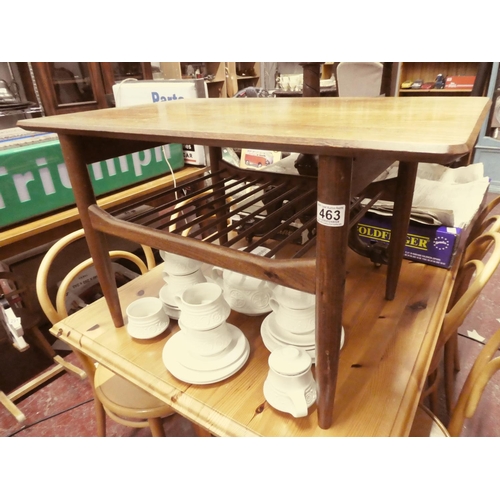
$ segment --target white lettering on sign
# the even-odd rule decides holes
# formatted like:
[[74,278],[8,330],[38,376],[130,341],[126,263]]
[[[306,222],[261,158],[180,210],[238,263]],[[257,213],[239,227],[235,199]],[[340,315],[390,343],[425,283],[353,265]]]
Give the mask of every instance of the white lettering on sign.
[[120,169],[122,173],[127,172],[128,172],[129,168],[127,158],[126,156],[121,156],[117,159],[119,160]]
[[39,173],[42,183],[43,188],[46,195],[50,195],[55,193],[56,191],[50,172],[48,167],[44,166],[48,164],[45,158],[37,158],[36,161],[37,166],[44,168],[39,168]]
[[100,162],[96,162],[91,164],[93,170],[94,178],[96,181],[102,179],[103,179],[103,174]]
[[62,184],[65,188],[71,189],[71,184],[65,163],[62,163],[57,165],[60,180]]
[[114,161],[114,159],[108,159],[107,161],[106,159],[106,164],[109,176],[113,176],[116,175],[116,167]]
[[318,201],[317,206],[317,222],[325,226],[334,227],[340,227],[344,225],[345,219],[345,205],[329,205]]
[[29,182],[34,180],[33,172],[28,172],[23,174],[15,174],[12,176],[16,189],[20,202],[26,202],[31,200],[27,186]]
[[140,159],[140,155],[141,153],[137,152],[132,154],[132,155],[134,170],[136,177],[140,177],[142,174],[142,166],[146,166],[150,164],[151,160],[151,152],[150,150],[146,150],[142,152],[144,156],[143,160]]

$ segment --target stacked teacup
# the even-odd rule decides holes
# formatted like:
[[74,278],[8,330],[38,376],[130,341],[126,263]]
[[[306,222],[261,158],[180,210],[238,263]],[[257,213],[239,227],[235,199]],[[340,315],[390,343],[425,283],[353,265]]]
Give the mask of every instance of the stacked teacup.
[[201,270],[201,262],[194,259],[160,250],[160,256],[164,262],[163,273],[163,279],[166,283],[161,289],[159,295],[164,304],[164,308],[169,317],[173,319],[179,319],[180,310],[175,300],[175,296],[180,294],[189,287],[195,284],[207,281]]
[[241,368],[247,360],[250,350],[249,343],[241,330],[226,322],[232,310],[224,299],[223,291],[219,285],[205,282],[196,284],[189,287],[175,297],[176,302],[180,310],[179,324],[180,330],[169,339],[165,346],[163,353],[163,360],[166,367],[176,378],[185,382],[196,384],[207,384],[217,382],[229,377]]
[[[273,292],[269,301],[272,312],[265,319],[261,326],[261,335],[264,343],[268,350],[272,352],[277,348],[291,346],[299,348],[307,352],[314,363],[316,358],[315,345],[315,322],[316,316],[315,295],[272,283],[267,283]],[[344,334],[343,329],[341,344],[343,344]]]

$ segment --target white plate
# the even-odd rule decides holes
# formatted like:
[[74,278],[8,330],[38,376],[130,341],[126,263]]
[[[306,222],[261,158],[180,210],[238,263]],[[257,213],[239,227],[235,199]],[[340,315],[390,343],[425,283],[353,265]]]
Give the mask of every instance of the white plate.
[[168,317],[167,321],[159,323],[153,327],[146,328],[139,328],[133,325],[127,324],[126,329],[130,336],[136,339],[145,340],[154,338],[158,336],[164,332],[168,328],[170,320]]
[[229,330],[231,335],[231,342],[224,350],[217,354],[212,356],[203,356],[197,355],[189,351],[189,345],[184,336],[182,329],[172,337],[171,341],[174,345],[170,347],[176,350],[177,357],[177,361],[188,369],[199,371],[212,371],[224,368],[235,362],[244,354],[246,347],[245,337],[242,331],[233,325],[227,324]]
[[190,369],[181,364],[178,360],[178,351],[175,342],[171,342],[177,335],[173,335],[167,342],[164,347],[162,356],[163,362],[168,371],[175,377],[180,380],[187,383],[201,385],[205,385],[215,383],[227,379],[241,369],[248,359],[250,352],[250,347],[248,341],[244,335],[245,348],[240,358],[233,363],[222,369],[210,371],[199,371]]
[[[291,345],[280,341],[275,337],[272,334],[270,330],[266,321],[267,317],[266,317],[261,326],[261,336],[264,344],[267,349],[271,352],[280,347],[287,346]],[[309,349],[300,347],[305,350],[307,354],[311,357],[313,363],[315,363],[316,354],[315,353],[315,347]]]
[[299,347],[308,348],[314,348],[315,344],[315,331],[313,330],[309,332],[301,334],[292,333],[280,326],[277,322],[275,313],[274,312],[265,318],[266,326],[272,336],[283,343]]
[[[275,337],[269,325],[270,321],[269,319],[271,315],[268,315],[264,320],[261,325],[261,336],[264,344],[267,349],[271,352],[276,349],[280,347],[292,345],[284,342]],[[305,350],[311,358],[314,364],[316,359],[315,346],[309,348],[301,346],[296,346]],[[342,328],[341,344],[340,348],[342,349],[344,344],[345,338],[345,332],[343,326]]]

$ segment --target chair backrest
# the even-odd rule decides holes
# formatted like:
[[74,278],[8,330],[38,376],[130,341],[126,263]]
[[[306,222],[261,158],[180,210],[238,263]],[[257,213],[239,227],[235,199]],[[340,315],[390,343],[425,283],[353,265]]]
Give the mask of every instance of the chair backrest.
[[500,216],[496,215],[490,217],[490,214],[494,208],[500,204],[500,196],[497,196],[484,207],[479,214],[470,230],[466,246],[477,237],[481,234],[487,230],[490,231],[500,231]]
[[[474,305],[484,287],[500,264],[500,232],[486,232],[474,240],[466,249],[465,258],[460,266],[451,299],[452,306],[445,315],[440,334],[431,366],[435,366],[438,361],[441,351],[444,346],[460,326]],[[485,262],[481,261],[490,249],[491,253]]]
[[475,361],[461,391],[456,405],[453,411],[448,427],[448,431],[451,436],[458,436],[461,434],[464,421],[468,418],[472,418],[477,408],[482,395],[487,384],[492,377],[500,368],[500,357],[493,358],[500,347],[500,330],[499,328],[482,349]]
[[[43,258],[38,271],[36,279],[36,290],[40,306],[51,323],[54,324],[66,317],[68,313],[66,309],[65,298],[69,286],[76,276],[84,270],[92,266],[93,262],[91,258],[87,259],[76,266],[68,273],[62,281],[58,289],[56,299],[54,304],[51,299],[48,292],[48,276],[52,265],[55,259],[60,253],[64,249],[73,242],[83,237],[85,232],[81,229],[69,234],[56,242],[48,251]],[[153,252],[150,247],[142,246],[146,259],[146,264],[138,257],[133,253],[121,250],[116,250],[110,251],[110,258],[122,258],[130,261],[136,264],[142,274],[153,268],[156,264]]]
[[337,89],[339,97],[376,97],[381,95],[381,91],[383,70],[383,64],[380,62],[340,62],[337,67],[336,72]]

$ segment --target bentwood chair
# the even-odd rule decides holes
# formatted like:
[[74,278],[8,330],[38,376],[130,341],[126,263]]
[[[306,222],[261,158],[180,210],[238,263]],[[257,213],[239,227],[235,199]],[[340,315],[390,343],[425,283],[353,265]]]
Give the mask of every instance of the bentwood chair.
[[[73,349],[84,368],[88,376],[93,390],[97,423],[97,435],[106,437],[106,415],[116,422],[129,427],[138,428],[149,427],[153,436],[165,436],[162,419],[174,414],[173,408],[132,383],[91,359],[78,350]],[[42,260],[36,279],[36,288],[39,301],[44,313],[53,325],[68,315],[65,302],[65,297],[69,286],[76,276],[92,265],[92,259],[88,259],[79,264],[68,273],[62,281],[59,287],[54,305],[48,293],[47,280],[51,266],[61,251],[71,243],[84,236],[82,229],[70,234],[55,243],[49,250]],[[125,259],[134,263],[142,274],[155,266],[155,259],[151,248],[143,246],[147,264],[133,253],[120,250],[110,252],[111,258],[118,258]]]
[[[451,411],[451,405],[453,397],[454,381],[454,372],[460,370],[460,365],[458,347],[458,331],[450,337],[444,348],[444,375],[446,395],[448,411]],[[466,248],[480,235],[486,232],[500,232],[500,215],[490,215],[493,209],[497,207],[500,203],[500,195],[486,205],[479,214],[471,228],[466,243]],[[486,244],[474,257],[482,261],[489,248]],[[463,259],[468,258],[467,252],[464,252]],[[455,296],[460,296],[460,292],[456,292]],[[466,286],[465,282],[462,286]]]
[[[450,301],[451,306],[448,310],[443,321],[435,350],[428,373],[428,387],[422,394],[421,403],[427,396],[431,396],[430,404],[434,411],[437,403],[436,392],[439,379],[439,370],[445,346],[455,334],[474,305],[483,289],[497,268],[500,263],[500,233],[496,231],[492,232],[488,231],[474,239],[466,248],[462,262],[459,269]],[[451,386],[447,392],[447,401],[448,409],[451,410],[453,405],[453,387]],[[485,262],[482,260],[490,249],[491,252]],[[453,362],[453,357],[448,361]]]
[[482,349],[475,361],[461,391],[456,405],[453,410],[450,422],[447,429],[443,424],[430,410],[421,405],[417,410],[416,416],[410,433],[410,437],[458,437],[462,432],[464,421],[473,417],[485,388],[487,384],[495,373],[500,369],[500,357],[494,357],[500,346],[500,330],[499,328]]

